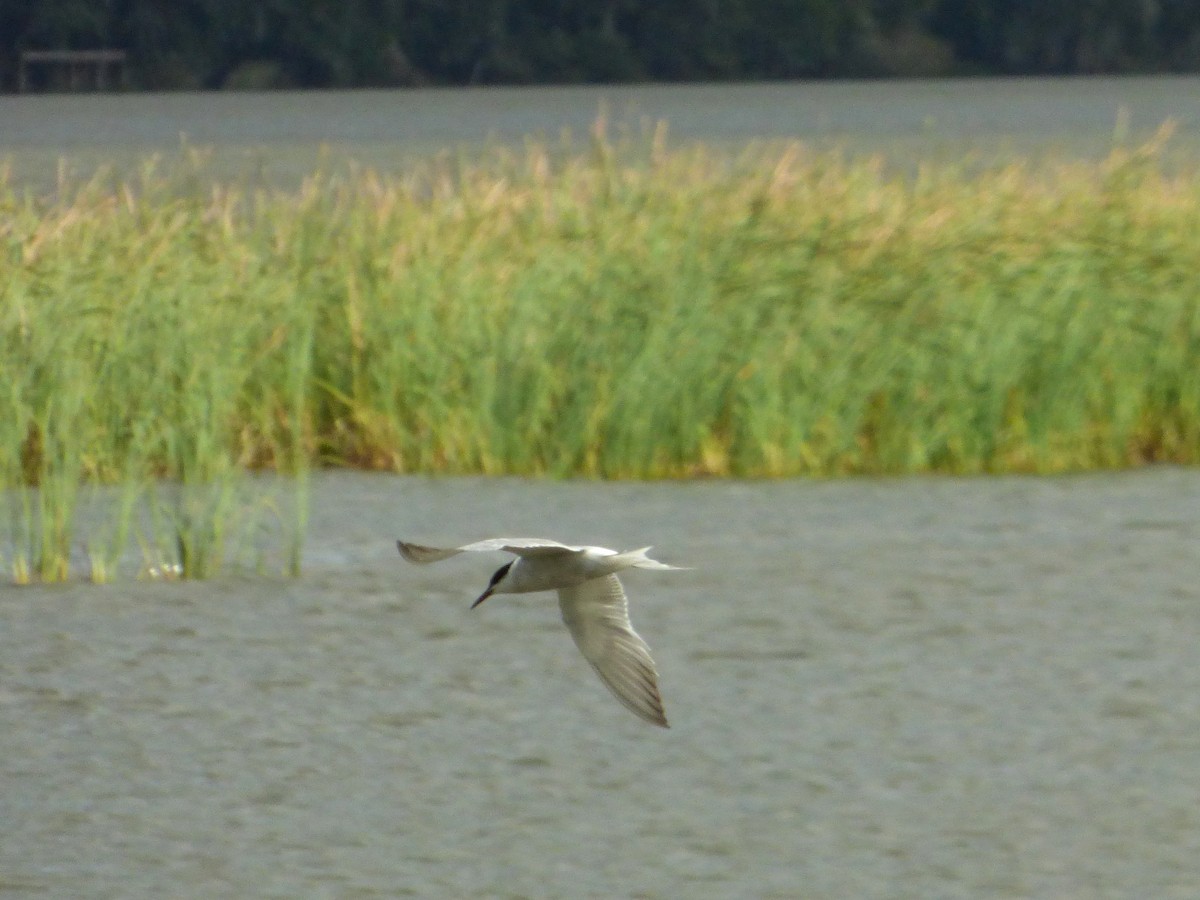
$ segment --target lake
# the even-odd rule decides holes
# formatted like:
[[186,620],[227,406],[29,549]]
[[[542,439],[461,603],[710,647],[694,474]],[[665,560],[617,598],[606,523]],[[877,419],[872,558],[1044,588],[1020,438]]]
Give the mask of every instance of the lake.
[[[810,897],[1192,897],[1200,870],[1200,472],[1165,468],[1077,477],[614,484],[327,473],[316,479],[306,575],[297,581],[233,575],[210,582],[0,588],[0,893],[7,897]],[[500,596],[467,611],[503,554],[414,567],[399,559],[393,539],[456,543],[507,532],[629,548],[654,543],[656,557],[692,571],[631,573],[625,580],[634,624],[655,650],[671,731],[645,726],[614,701],[574,650],[551,595]]]
[[987,161],[1022,155],[1104,156],[1118,139],[1141,141],[1170,118],[1178,124],[1166,158],[1194,163],[1200,156],[1200,76],[1180,77],[961,79],[712,85],[436,89],[336,92],[208,93],[0,96],[0,159],[9,159],[17,183],[41,189],[53,186],[61,157],[75,173],[86,173],[102,162],[113,162],[124,172],[136,171],[135,160],[149,153],[176,154],[182,144],[212,149],[211,172],[222,177],[262,177],[289,184],[320,163],[350,158],[386,169],[404,167],[415,158],[449,148],[476,150],[486,143],[518,143],[530,135],[556,141],[566,129],[581,143],[602,109],[616,134],[623,130],[635,134],[662,120],[675,141],[700,140],[735,149],[749,141],[802,139],[820,146],[844,146],[851,152],[883,152],[903,160],[956,159],[971,153]]

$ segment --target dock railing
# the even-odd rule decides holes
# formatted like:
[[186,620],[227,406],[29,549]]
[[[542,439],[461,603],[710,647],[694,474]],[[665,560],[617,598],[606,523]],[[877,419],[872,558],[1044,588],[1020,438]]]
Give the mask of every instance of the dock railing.
[[121,86],[124,82],[127,53],[123,50],[112,49],[76,50],[26,50],[19,53],[18,90],[22,93],[28,92],[34,83],[30,73],[34,67],[45,67],[67,72],[67,87],[69,91],[90,90],[102,91],[108,89],[110,85]]

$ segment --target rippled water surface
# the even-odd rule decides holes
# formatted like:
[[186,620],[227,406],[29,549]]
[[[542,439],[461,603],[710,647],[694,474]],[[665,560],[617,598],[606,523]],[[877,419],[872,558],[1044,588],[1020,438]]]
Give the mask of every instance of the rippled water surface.
[[[208,582],[0,589],[0,894],[6,897],[1013,897],[1193,897],[1200,880],[1200,472],[1166,469],[1089,477],[625,484],[419,479],[339,473],[317,479],[306,576],[294,582],[243,576]],[[653,543],[659,558],[694,570],[629,574],[633,621],[655,650],[672,730],[649,728],[616,704],[576,653],[549,594],[495,598],[471,613],[466,609],[502,557],[457,558],[425,569],[406,565],[393,550],[393,537],[456,542],[506,532],[629,547]]]
[[0,96],[0,160],[10,160],[16,183],[51,188],[62,171],[85,174],[101,162],[115,162],[121,171],[135,176],[146,153],[175,154],[183,144],[211,149],[207,172],[230,177],[294,181],[319,164],[350,158],[387,169],[446,148],[478,147],[486,141],[520,143],[532,135],[554,142],[567,129],[581,143],[601,112],[613,125],[613,134],[664,121],[672,138],[734,147],[764,139],[799,139],[858,152],[882,152],[897,160],[961,159],[965,153],[982,160],[1048,153],[1103,157],[1116,141],[1143,141],[1168,119],[1178,126],[1164,158],[1194,164],[1200,157],[1200,77],[1048,78],[814,82],[751,84],[389,90],[385,91]]

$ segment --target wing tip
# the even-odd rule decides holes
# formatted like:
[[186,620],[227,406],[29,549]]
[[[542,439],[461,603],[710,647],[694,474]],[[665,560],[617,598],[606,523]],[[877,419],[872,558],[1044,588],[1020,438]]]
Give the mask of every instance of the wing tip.
[[666,729],[671,728],[666,716],[660,696],[655,692],[652,698],[653,702],[645,706],[637,706],[621,698],[625,705],[639,717],[650,724]]
[[665,710],[657,682],[657,673],[652,670],[653,674],[650,684],[651,691],[650,696],[651,703],[643,710],[638,711],[645,720],[652,724],[665,729],[670,729],[670,725],[665,714]]
[[406,560],[412,563],[425,563],[430,561],[430,556],[436,553],[433,549],[419,545],[405,542],[397,539],[396,543],[401,556]]
[[604,684],[619,701],[639,718],[648,723],[665,729],[670,729],[657,681],[657,674],[652,664],[641,670],[640,690],[636,690],[634,685],[618,680],[611,674],[592,664]]

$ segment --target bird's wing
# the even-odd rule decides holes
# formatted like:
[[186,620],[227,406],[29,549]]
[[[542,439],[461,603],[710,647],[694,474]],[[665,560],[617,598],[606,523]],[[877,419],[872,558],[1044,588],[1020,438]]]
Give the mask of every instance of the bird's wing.
[[493,550],[497,549],[512,553],[520,557],[550,557],[571,554],[581,554],[585,552],[584,548],[566,545],[549,539],[537,538],[497,538],[479,542],[462,548],[466,550]]
[[569,553],[582,553],[583,549],[562,544],[553,540],[538,538],[493,538],[454,548],[435,548],[397,541],[400,553],[407,561],[415,563],[430,563],[449,558],[462,552],[475,552],[506,551],[522,557],[543,556],[551,556]]
[[461,552],[461,548],[453,548],[449,549],[435,548],[397,541],[397,545],[402,556],[410,562],[423,564],[439,561],[454,556]]
[[620,702],[641,718],[663,728],[668,726],[657,684],[657,672],[648,646],[633,629],[628,614],[626,597],[619,581],[614,574],[558,590],[563,619],[580,651]]

